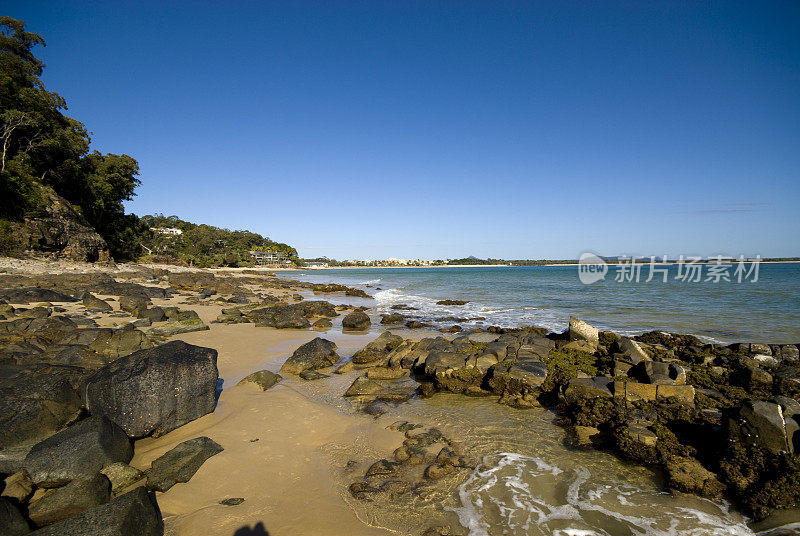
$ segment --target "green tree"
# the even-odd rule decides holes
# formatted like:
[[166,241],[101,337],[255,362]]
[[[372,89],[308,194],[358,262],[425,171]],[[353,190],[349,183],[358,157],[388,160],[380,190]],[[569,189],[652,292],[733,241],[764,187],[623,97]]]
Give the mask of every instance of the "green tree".
[[60,195],[79,208],[84,216],[106,240],[114,258],[125,260],[138,255],[136,234],[141,232],[142,226],[134,215],[125,215],[122,201],[131,199],[138,184],[138,163],[128,155],[102,154],[96,151],[89,153],[90,139],[88,131],[82,123],[61,113],[67,108],[65,99],[58,94],[47,90],[40,78],[44,65],[33,53],[33,47],[46,44],[40,35],[26,31],[24,22],[8,17],[0,17],[0,149],[0,218],[20,219],[37,211],[41,202],[37,183],[49,185]]

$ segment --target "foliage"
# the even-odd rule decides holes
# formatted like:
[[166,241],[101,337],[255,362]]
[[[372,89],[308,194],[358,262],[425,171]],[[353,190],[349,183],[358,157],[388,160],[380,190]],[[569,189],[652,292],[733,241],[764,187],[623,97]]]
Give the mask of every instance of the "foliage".
[[[144,226],[148,228],[143,243],[152,255],[173,257],[199,267],[227,266],[236,267],[254,265],[254,260],[248,251],[263,251],[268,250],[286,253],[291,261],[296,261],[297,251],[289,245],[275,242],[258,234],[247,231],[222,229],[217,227],[184,221],[175,216],[167,217],[161,214],[143,216],[141,220]],[[181,230],[181,234],[173,235],[150,231],[151,228],[175,228]]]
[[20,220],[27,216],[34,216],[42,207],[36,182],[48,185],[80,210],[89,223],[105,238],[114,257],[120,260],[131,259],[139,254],[138,237],[142,228],[135,216],[124,214],[122,201],[131,199],[137,186],[138,164],[128,155],[102,154],[96,151],[89,153],[90,139],[88,132],[82,123],[61,113],[67,108],[65,99],[56,93],[46,90],[40,78],[44,65],[33,53],[33,47],[45,44],[41,35],[25,31],[25,23],[8,17],[0,17],[0,150],[0,217]]

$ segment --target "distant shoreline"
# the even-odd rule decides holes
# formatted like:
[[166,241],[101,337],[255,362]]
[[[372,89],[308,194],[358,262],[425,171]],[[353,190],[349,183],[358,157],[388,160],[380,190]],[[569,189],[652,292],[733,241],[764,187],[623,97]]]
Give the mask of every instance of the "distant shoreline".
[[[403,265],[395,266],[339,266],[317,267],[272,268],[266,267],[252,267],[248,269],[262,269],[265,271],[305,271],[336,270],[359,269],[419,269],[434,268],[438,269],[443,268],[487,268],[491,267],[502,268],[554,267],[562,266],[567,267],[573,267],[581,265],[577,262],[571,263],[551,263],[535,265],[482,264],[478,265],[446,265],[412,266]],[[767,260],[761,260],[759,264],[800,264],[800,260],[779,261]],[[629,263],[613,262],[605,262],[609,266],[629,265]],[[666,263],[656,263],[656,265],[677,265],[677,262],[668,262]],[[726,264],[734,265],[738,263],[737,259]],[[704,261],[697,264],[713,264],[713,262]],[[637,265],[647,266],[651,263],[637,263]],[[745,260],[748,264],[753,261]]]

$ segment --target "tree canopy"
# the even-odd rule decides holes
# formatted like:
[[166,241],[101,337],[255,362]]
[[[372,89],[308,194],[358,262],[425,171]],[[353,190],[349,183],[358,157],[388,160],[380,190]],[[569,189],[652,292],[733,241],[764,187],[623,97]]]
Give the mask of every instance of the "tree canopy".
[[33,54],[34,46],[46,44],[41,35],[26,31],[24,22],[8,17],[0,17],[0,157],[0,219],[21,219],[38,211],[43,203],[36,184],[51,186],[58,195],[68,200],[105,239],[113,256],[119,260],[135,258],[140,252],[139,238],[143,228],[136,215],[125,215],[122,202],[133,198],[138,184],[138,163],[130,156],[89,152],[91,139],[83,123],[63,114],[67,107],[65,99],[57,93],[47,90],[40,78],[45,64]]
[[203,224],[196,224],[182,220],[175,216],[156,215],[145,215],[140,220],[149,228],[172,228],[181,230],[181,234],[176,235],[150,232],[142,243],[153,256],[171,257],[199,267],[223,266],[248,266],[254,263],[249,251],[266,250],[286,253],[292,261],[296,261],[297,253],[294,248],[286,244],[275,242],[259,234],[244,230],[229,230]]

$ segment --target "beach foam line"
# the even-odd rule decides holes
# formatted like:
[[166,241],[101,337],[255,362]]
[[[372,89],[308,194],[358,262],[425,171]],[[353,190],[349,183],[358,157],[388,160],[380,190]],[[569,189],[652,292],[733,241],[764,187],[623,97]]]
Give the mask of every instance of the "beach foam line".
[[755,536],[743,518],[731,514],[727,503],[717,503],[701,498],[681,498],[680,504],[670,504],[671,496],[654,489],[646,489],[624,482],[615,481],[581,468],[566,471],[540,458],[526,456],[516,453],[503,452],[496,455],[487,456],[459,488],[460,507],[447,509],[456,513],[462,526],[469,530],[469,536],[486,536],[490,534],[509,533],[528,536],[610,536],[620,534],[639,536]]

